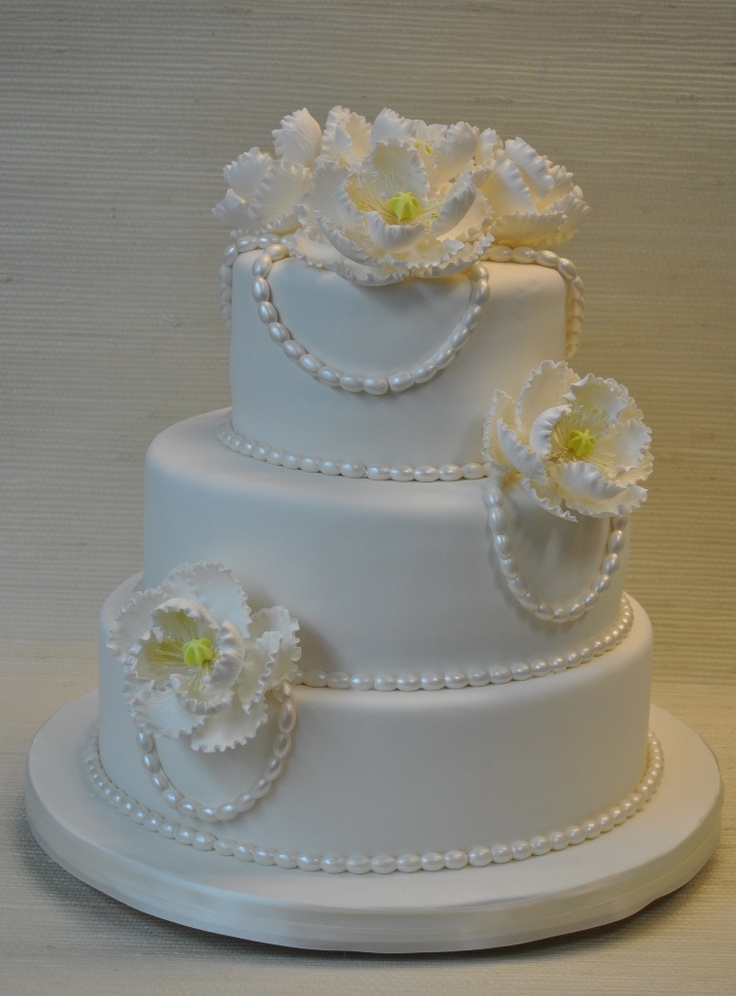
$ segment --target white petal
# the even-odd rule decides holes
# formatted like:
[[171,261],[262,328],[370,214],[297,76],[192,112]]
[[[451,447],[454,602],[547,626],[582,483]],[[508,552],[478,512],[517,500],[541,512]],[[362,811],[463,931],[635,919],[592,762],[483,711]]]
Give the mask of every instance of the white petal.
[[286,234],[297,227],[295,209],[307,189],[309,172],[302,167],[288,162],[276,162],[263,179],[258,189],[254,194],[248,206],[249,229],[255,231],[271,230],[278,234]]
[[281,123],[281,127],[273,131],[274,148],[280,157],[291,162],[306,166],[312,166],[320,151],[322,139],[322,131],[320,126],[307,110],[303,108],[284,118]]
[[346,167],[334,162],[322,161],[316,167],[307,191],[303,199],[303,207],[299,214],[303,224],[316,216],[328,217],[334,225],[347,226],[357,223],[360,219],[360,213],[354,206],[346,193],[346,185],[350,178],[350,172]]
[[[651,440],[651,431],[638,419],[628,419],[614,427],[607,433],[602,441],[602,445],[607,453],[611,453],[611,463],[618,476],[632,470],[636,472],[636,479],[643,479],[645,475],[643,461]],[[651,472],[651,464],[647,464],[646,473]]]
[[576,404],[582,406],[584,410],[589,412],[596,407],[606,413],[611,420],[616,420],[620,413],[626,409],[629,403],[629,397],[625,387],[618,384],[613,380],[596,377],[592,374],[588,374],[576,383],[572,384],[569,391],[569,397]]
[[495,217],[490,228],[496,241],[500,244],[512,247],[522,246],[535,249],[542,248],[554,249],[564,241],[560,228],[559,218],[555,215],[516,212]]
[[390,254],[407,252],[418,242],[424,232],[424,226],[421,222],[413,224],[397,225],[388,225],[377,212],[370,211],[365,214],[368,233],[372,242],[379,247],[382,251]]
[[429,194],[430,187],[422,161],[416,149],[394,144],[378,143],[374,148],[369,158],[365,160],[360,174],[362,183],[370,183],[385,202],[400,192],[410,192],[423,202]]
[[462,121],[448,127],[442,125],[428,125],[422,131],[415,129],[418,142],[418,150],[428,170],[431,174],[432,182],[435,187],[456,179],[471,165],[478,142],[478,129]]
[[234,698],[226,709],[210,717],[197,729],[192,734],[190,742],[192,749],[208,753],[229,749],[244,744],[255,736],[259,727],[267,720],[267,710],[265,704],[249,715],[245,714],[238,700]]
[[496,426],[497,436],[499,447],[511,467],[515,468],[524,477],[535,480],[544,481],[545,477],[544,465],[538,455],[532,451],[520,441],[514,431],[499,419]]
[[212,618],[220,621],[229,620],[246,636],[250,622],[250,613],[245,592],[230,570],[218,564],[200,562],[192,565],[184,565],[168,576],[164,583],[167,591],[179,593],[184,598],[188,597],[211,612]]
[[564,507],[558,493],[548,480],[542,481],[536,480],[532,481],[527,478],[522,478],[520,482],[523,489],[529,494],[546,510],[558,517],[574,522],[578,521],[577,517]]
[[224,169],[224,176],[226,181],[235,193],[244,200],[250,199],[273,164],[271,156],[262,152],[257,148],[253,148],[240,156]]
[[247,212],[248,204],[243,200],[232,190],[228,190],[223,200],[213,208],[213,214],[221,221],[233,229],[245,229],[248,224],[248,216]]
[[233,685],[238,678],[244,665],[245,655],[245,642],[242,634],[230,621],[226,620],[221,624],[217,649],[218,655],[213,665],[207,680],[207,687],[214,690],[223,690]]
[[536,198],[543,198],[548,192],[554,188],[554,180],[549,171],[549,160],[539,154],[525,141],[518,137],[506,142],[504,147],[506,153],[510,158],[521,170],[528,185]]
[[437,217],[430,229],[433,234],[450,238],[462,238],[462,232],[479,231],[490,212],[486,200],[477,188],[468,183],[458,184],[453,185],[444,201]]
[[351,112],[345,108],[336,106],[329,112],[322,140],[321,156],[342,163],[353,163],[369,155],[371,146],[371,127],[364,117]]
[[321,230],[316,237],[303,231],[299,231],[285,240],[292,256],[302,259],[309,265],[327,269],[361,286],[380,286],[401,281],[407,276],[406,272],[399,272],[387,264],[371,261],[371,265],[366,266],[349,259],[323,238]]
[[196,714],[186,709],[176,689],[170,686],[163,689],[157,689],[151,686],[128,691],[126,698],[130,708],[139,725],[148,731],[166,737],[175,738],[180,735],[190,733],[205,721],[205,716]]
[[485,129],[478,137],[475,156],[478,164],[492,164],[503,147],[503,144],[496,131],[492,129]]
[[606,480],[596,467],[583,461],[550,465],[549,473],[568,507],[585,515],[600,517],[623,513],[637,508],[646,499],[646,490],[635,485],[623,485],[619,482]]
[[252,631],[270,637],[271,633],[277,638],[273,646],[273,652],[275,656],[275,665],[271,681],[272,686],[290,678],[301,655],[297,634],[299,627],[297,620],[292,617],[284,607],[277,606],[261,610],[254,615]]
[[559,405],[564,399],[571,385],[579,378],[564,362],[543,361],[538,368],[529,375],[520,392],[515,415],[515,423],[523,433],[523,437],[527,439],[533,424],[541,412]]
[[536,210],[536,204],[518,167],[502,152],[497,159],[492,169],[480,185],[481,189],[497,216],[513,215],[517,213],[528,214]]
[[329,242],[344,256],[353,261],[365,266],[372,267],[378,262],[375,243],[370,239],[364,225],[363,230],[358,229],[349,233],[344,232],[334,225],[327,218],[318,218],[320,231]]
[[154,611],[164,598],[161,588],[135,592],[128,604],[124,607],[113,625],[107,645],[113,652],[118,660],[124,661],[133,648],[140,646],[140,641],[146,637],[153,625],[152,618]]
[[560,405],[545,410],[536,418],[529,433],[529,445],[541,458],[546,459],[550,455],[552,447],[551,443],[552,433],[563,415],[570,412],[570,405]]
[[413,135],[413,122],[409,119],[404,118],[388,108],[384,108],[374,120],[371,132],[371,143],[373,147],[380,142],[398,142],[411,143]]

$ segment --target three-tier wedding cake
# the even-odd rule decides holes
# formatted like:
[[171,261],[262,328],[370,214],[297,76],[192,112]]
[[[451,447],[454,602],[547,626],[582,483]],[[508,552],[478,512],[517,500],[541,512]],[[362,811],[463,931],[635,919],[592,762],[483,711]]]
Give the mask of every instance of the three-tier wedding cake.
[[253,148],[226,168],[227,195],[214,211],[232,232],[221,270],[223,310],[231,330],[231,408],[189,419],[162,432],[146,456],[144,571],[111,594],[102,611],[99,716],[84,753],[91,787],[142,840],[183,853],[201,851],[217,880],[255,873],[278,892],[313,874],[346,882],[337,909],[369,878],[375,907],[400,879],[449,882],[555,864],[561,851],[589,852],[643,818],[663,777],[663,751],[648,723],[652,636],[647,614],[624,590],[629,515],[647,496],[642,484],[651,470],[650,433],[634,400],[617,382],[570,368],[582,320],[582,281],[559,249],[589,210],[571,174],[524,143],[466,125],[428,125],[384,109],[373,122],[336,106],[321,127],[305,109],[286,117],[274,133],[273,155]]

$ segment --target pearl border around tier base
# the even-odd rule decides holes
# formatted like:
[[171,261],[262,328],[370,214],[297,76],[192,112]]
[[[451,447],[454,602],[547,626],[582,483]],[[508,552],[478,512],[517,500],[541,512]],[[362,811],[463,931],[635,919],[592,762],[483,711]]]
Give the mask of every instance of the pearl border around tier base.
[[622,919],[686,883],[706,863],[718,840],[723,787],[715,759],[697,734],[655,706],[649,722],[665,753],[668,769],[657,792],[637,817],[596,840],[537,859],[429,875],[321,876],[318,890],[311,875],[248,863],[222,874],[223,863],[210,854],[179,847],[125,818],[91,794],[81,759],[85,743],[97,719],[97,693],[91,693],[58,711],[36,735],[27,761],[26,804],[31,829],[43,849],[66,870],[106,894],[154,916],[205,931],[272,944],[320,950],[347,950],[380,953],[414,953],[484,949],[522,943],[590,928]]

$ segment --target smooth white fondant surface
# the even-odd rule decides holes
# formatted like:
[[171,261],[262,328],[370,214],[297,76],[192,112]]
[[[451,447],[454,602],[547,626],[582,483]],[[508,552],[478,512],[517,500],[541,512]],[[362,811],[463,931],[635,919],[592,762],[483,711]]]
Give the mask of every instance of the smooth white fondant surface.
[[[324,385],[296,366],[269,337],[252,294],[252,264],[258,253],[240,254],[233,267],[230,376],[234,429],[246,437],[292,453],[377,466],[463,464],[480,460],[483,417],[493,391],[499,386],[515,396],[529,372],[545,359],[564,359],[566,350],[566,285],[557,270],[518,263],[487,263],[491,294],[467,343],[451,364],[430,381],[394,395],[353,394]],[[369,376],[382,376],[418,366],[442,346],[468,307],[472,284],[464,275],[432,280],[410,279],[399,285],[363,289],[332,273],[308,267],[300,260],[289,258],[276,263],[269,277],[275,307],[295,338],[327,364]]]
[[[298,722],[284,772],[255,808],[227,824],[227,833],[269,848],[341,855],[422,853],[489,846],[551,832],[592,818],[633,791],[645,770],[652,633],[645,612],[634,603],[634,626],[622,644],[599,658],[562,673],[499,686],[411,693],[356,692],[295,687],[292,692]],[[110,596],[101,618],[100,755],[109,777],[140,802],[160,811],[166,806],[150,784],[137,750],[135,725],[122,696],[122,666],[105,646],[111,624],[135,588],[134,578]],[[217,807],[251,788],[270,753],[273,730],[267,726],[247,746],[209,755],[192,751],[186,738],[156,740],[167,776],[185,795]]]
[[91,693],[61,709],[36,735],[29,755],[26,788],[27,813],[33,833],[51,857],[77,877],[121,901],[153,915],[208,931],[269,943],[320,949],[401,953],[469,950],[521,943],[588,928],[621,919],[687,882],[705,863],[717,844],[723,788],[715,759],[698,735],[660,709],[652,708],[651,724],[663,747],[667,768],[661,787],[639,815],[592,842],[525,861],[439,874],[372,876],[320,875],[318,884],[313,876],[246,864],[178,844],[140,826],[94,796],[79,757],[97,716],[96,695]]
[[[421,674],[537,661],[589,647],[617,620],[625,573],[625,559],[595,606],[582,617],[563,625],[539,622],[516,602],[499,570],[487,521],[483,481],[408,483],[333,478],[271,466],[229,451],[215,437],[220,413],[209,413],[168,428],[152,443],[147,456],[144,545],[144,584],[155,588],[173,567],[183,562],[218,561],[233,569],[256,606],[283,604],[300,623],[304,670],[376,675]],[[529,586],[547,603],[565,602],[588,588],[597,573],[610,530],[609,520],[583,518],[576,524],[555,517],[515,489],[505,504],[516,559]]]

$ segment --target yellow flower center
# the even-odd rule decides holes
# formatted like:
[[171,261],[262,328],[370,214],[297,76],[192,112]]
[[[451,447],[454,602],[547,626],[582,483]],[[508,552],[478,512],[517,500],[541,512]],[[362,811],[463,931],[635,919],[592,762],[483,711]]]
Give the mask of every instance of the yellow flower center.
[[215,653],[208,637],[191,639],[182,645],[182,658],[185,665],[192,667],[194,666],[202,668],[206,667],[214,660]]
[[417,197],[410,192],[403,192],[399,191],[387,201],[387,209],[393,214],[397,221],[401,222],[414,220],[420,208],[420,203]]
[[567,448],[578,458],[584,458],[588,456],[592,453],[595,446],[596,440],[587,428],[583,429],[573,429],[570,433],[567,440]]

